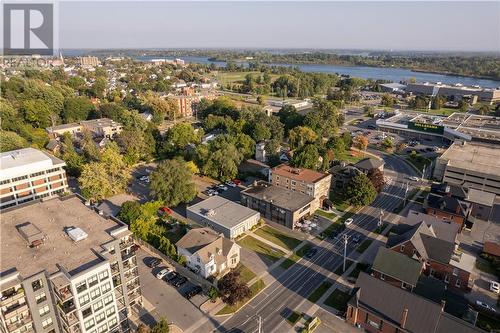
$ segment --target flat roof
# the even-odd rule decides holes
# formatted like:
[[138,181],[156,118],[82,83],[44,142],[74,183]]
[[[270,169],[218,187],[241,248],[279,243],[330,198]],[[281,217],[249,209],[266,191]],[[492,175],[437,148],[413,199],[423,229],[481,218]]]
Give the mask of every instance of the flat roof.
[[289,178],[294,180],[307,182],[314,183],[330,175],[325,173],[318,172],[310,169],[300,168],[293,167],[286,164],[282,164],[277,166],[272,169],[272,173],[281,176]]
[[251,187],[241,192],[251,197],[268,202],[270,202],[274,205],[291,211],[295,211],[314,201],[314,197],[277,186],[274,186],[269,183],[263,181],[259,181]]
[[500,146],[470,142],[455,142],[445,151],[439,159],[442,160],[448,160],[448,166],[469,170],[491,175],[499,176],[499,169],[498,162],[500,159]]
[[[91,250],[102,251],[101,245],[115,239],[110,233],[124,227],[113,220],[104,218],[88,207],[77,197],[72,197],[66,200],[57,198],[42,202],[32,203],[15,207],[2,213],[2,220],[0,224],[1,236],[0,248],[1,252],[0,273],[15,267],[23,277],[30,276],[43,270],[47,270],[51,275],[59,270],[55,264],[62,265],[70,274],[78,272],[81,267],[86,267],[89,262],[98,262],[102,260]],[[16,227],[29,221],[45,235],[45,242],[38,247],[30,248],[26,240],[21,236]],[[88,234],[87,238],[75,243],[64,230],[69,227],[78,227]]]
[[249,208],[233,202],[217,195],[209,198],[198,203],[188,207],[187,210],[201,216],[229,229],[233,228],[251,217],[256,215],[260,215],[260,213]]
[[9,179],[52,168],[54,167],[66,165],[64,161],[40,150],[32,148],[25,148],[21,149],[0,153],[0,180]]

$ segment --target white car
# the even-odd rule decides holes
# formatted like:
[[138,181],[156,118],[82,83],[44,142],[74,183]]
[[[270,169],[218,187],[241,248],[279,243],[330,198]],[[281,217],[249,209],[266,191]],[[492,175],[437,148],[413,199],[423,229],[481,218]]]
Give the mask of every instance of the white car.
[[142,175],[139,179],[140,181],[144,181],[149,180],[149,177],[145,175],[143,177]]
[[163,268],[163,269],[159,271],[156,275],[157,280],[158,279],[161,279],[174,270],[171,268]]
[[223,191],[229,190],[228,189],[228,187],[222,184],[218,184],[220,185],[217,185],[217,189],[218,188]]
[[349,218],[345,220],[344,224],[346,225],[350,225],[353,221],[353,219],[351,218]]
[[491,291],[498,294],[499,292],[500,294],[500,283],[499,283],[495,281],[491,281],[490,284],[490,291]]
[[494,312],[496,312],[496,310],[492,307],[485,303],[481,301],[477,300],[476,303],[476,305],[484,309]]
[[410,180],[414,181],[418,181],[421,179],[415,176],[413,176],[409,178]]

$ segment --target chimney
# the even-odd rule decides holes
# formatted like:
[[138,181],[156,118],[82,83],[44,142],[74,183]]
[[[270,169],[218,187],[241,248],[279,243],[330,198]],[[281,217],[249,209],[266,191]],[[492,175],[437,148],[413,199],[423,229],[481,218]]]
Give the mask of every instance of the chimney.
[[405,307],[403,311],[401,320],[400,324],[401,328],[403,328],[404,329],[406,324],[408,313],[408,309]]

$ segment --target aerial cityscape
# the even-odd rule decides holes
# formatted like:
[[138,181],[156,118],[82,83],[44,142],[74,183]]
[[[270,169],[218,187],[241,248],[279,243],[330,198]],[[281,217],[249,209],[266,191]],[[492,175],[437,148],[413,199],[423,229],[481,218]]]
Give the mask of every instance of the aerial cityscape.
[[256,1],[197,2],[155,1],[6,1],[2,3],[3,27],[0,77],[0,333],[264,333],[313,332],[322,333],[479,333],[500,331],[500,2]]

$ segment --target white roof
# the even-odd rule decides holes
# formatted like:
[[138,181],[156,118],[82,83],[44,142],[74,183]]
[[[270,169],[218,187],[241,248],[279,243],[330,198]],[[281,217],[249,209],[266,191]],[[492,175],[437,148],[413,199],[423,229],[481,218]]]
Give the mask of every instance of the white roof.
[[25,148],[6,152],[0,153],[0,180],[8,179],[33,173],[59,166],[65,165],[64,161],[34,148]]
[[87,238],[88,236],[89,235],[80,228],[76,227],[76,228],[69,229],[68,228],[67,233],[72,240],[76,242]]

